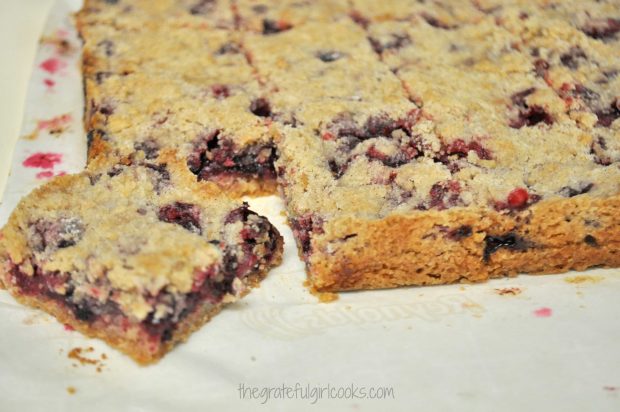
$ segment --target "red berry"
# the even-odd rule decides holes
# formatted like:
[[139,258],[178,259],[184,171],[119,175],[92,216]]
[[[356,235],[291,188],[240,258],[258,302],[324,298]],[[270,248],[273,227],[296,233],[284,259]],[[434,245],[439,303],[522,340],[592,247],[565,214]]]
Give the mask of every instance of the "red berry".
[[529,195],[526,189],[521,188],[517,188],[509,193],[507,200],[510,207],[514,209],[517,209],[525,206],[529,198]]
[[376,149],[374,145],[367,150],[367,156],[371,159],[383,160],[387,159],[388,156],[377,149]]
[[220,84],[216,84],[211,86],[211,90],[215,98],[219,99],[223,99],[229,97],[230,95],[230,90],[228,86],[226,85]]
[[321,137],[322,137],[323,140],[328,141],[335,140],[335,137],[332,133],[328,132],[324,132]]

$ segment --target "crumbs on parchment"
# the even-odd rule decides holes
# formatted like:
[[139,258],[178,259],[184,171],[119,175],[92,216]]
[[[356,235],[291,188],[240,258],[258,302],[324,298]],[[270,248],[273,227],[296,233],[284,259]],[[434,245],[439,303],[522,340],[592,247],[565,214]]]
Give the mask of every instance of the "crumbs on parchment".
[[503,296],[509,295],[510,296],[514,296],[518,295],[522,293],[521,289],[517,287],[509,287],[505,288],[496,288],[495,290],[498,295]]
[[95,355],[93,347],[82,348],[80,347],[73,347],[69,352],[67,356],[68,358],[76,361],[77,363],[73,363],[73,367],[77,367],[78,364],[84,366],[91,365],[95,367],[98,373],[102,372],[105,365],[104,361],[107,360],[107,356],[104,352],[98,357]]
[[339,295],[337,293],[327,292],[321,292],[317,290],[306,280],[303,284],[306,286],[311,294],[318,298],[318,300],[322,303],[329,303],[335,301],[339,299]]
[[594,283],[598,283],[604,279],[605,278],[601,276],[583,275],[580,275],[576,276],[569,277],[563,278],[565,282],[573,284]]

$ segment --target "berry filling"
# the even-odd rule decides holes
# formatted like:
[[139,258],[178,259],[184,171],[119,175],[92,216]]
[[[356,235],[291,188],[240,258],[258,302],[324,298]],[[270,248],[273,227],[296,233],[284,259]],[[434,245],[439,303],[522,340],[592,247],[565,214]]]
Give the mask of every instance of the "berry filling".
[[239,150],[230,139],[222,138],[219,131],[215,131],[195,142],[193,152],[188,156],[187,163],[190,170],[201,180],[219,180],[231,177],[254,178],[270,180],[275,179],[274,162],[277,156],[275,146],[271,143],[258,143],[244,147],[243,150]]
[[193,233],[201,234],[202,230],[200,220],[201,213],[200,208],[196,205],[178,202],[173,203],[175,204],[168,205],[160,208],[158,215],[160,221],[176,224]]
[[397,146],[395,153],[389,154],[384,153],[375,145],[370,145],[365,151],[365,156],[370,160],[377,160],[389,167],[398,167],[410,161],[421,154],[421,149],[411,134],[411,129],[420,116],[416,110],[404,119],[393,119],[384,114],[370,116],[363,125],[359,125],[352,119],[350,115],[344,114],[333,120],[327,127],[327,131],[322,133],[321,138],[326,141],[336,145],[336,152],[339,156],[328,160],[328,166],[334,177],[338,179],[345,173],[351,163],[359,154],[353,153],[357,146],[366,141],[373,139],[387,139],[391,141]]
[[598,118],[597,125],[605,127],[610,127],[613,122],[620,117],[620,98],[616,98],[608,107],[601,110],[595,112]]
[[561,63],[572,70],[578,69],[580,64],[580,60],[587,60],[587,57],[585,53],[581,48],[577,46],[578,47],[572,47],[568,52],[561,55],[560,58]]
[[311,241],[313,233],[322,234],[323,219],[317,215],[307,214],[299,217],[290,219],[290,223],[295,237],[301,249],[303,258],[307,262],[311,254],[312,248]]
[[435,183],[431,188],[429,193],[430,197],[430,207],[441,210],[458,205],[459,203],[461,190],[460,183],[457,181],[452,180],[448,181]]
[[284,21],[276,21],[269,19],[264,19],[262,23],[263,27],[262,34],[265,35],[271,35],[279,33],[285,31],[289,30],[294,26]]
[[[325,142],[326,150],[326,165],[335,179],[339,179],[347,173],[352,162],[364,156],[368,161],[380,162],[385,166],[391,168],[398,168],[420,158],[424,158],[444,165],[451,173],[455,173],[465,166],[471,165],[469,157],[470,152],[475,153],[479,159],[486,160],[492,159],[492,152],[484,146],[480,137],[474,137],[470,140],[456,139],[449,143],[443,143],[437,148],[427,142],[419,135],[412,133],[412,128],[419,119],[421,111],[415,110],[403,119],[394,119],[384,114],[370,116],[363,125],[356,123],[350,114],[342,114],[327,125],[326,130],[320,133],[320,138]],[[459,203],[454,200],[445,202],[433,201],[430,207],[454,205]],[[394,178],[386,182],[391,183]],[[428,204],[422,208],[429,208]]]
[[479,158],[484,160],[488,160],[492,159],[491,152],[487,148],[483,147],[479,141],[473,140],[468,143],[461,139],[457,139],[445,146],[444,152],[448,155],[456,155],[461,158],[467,156],[470,151],[475,152]]
[[65,218],[64,217],[54,221],[40,220],[31,225],[30,240],[30,246],[35,252],[42,253],[51,253],[57,250],[73,246],[77,244],[82,238],[84,231],[84,226],[80,219],[71,217]]
[[513,104],[512,111],[515,112],[509,122],[510,127],[519,129],[525,126],[530,127],[538,124],[542,122],[549,125],[553,123],[554,119],[544,108],[536,105],[529,105],[526,100],[528,96],[535,92],[536,88],[530,88],[512,95],[511,100]]

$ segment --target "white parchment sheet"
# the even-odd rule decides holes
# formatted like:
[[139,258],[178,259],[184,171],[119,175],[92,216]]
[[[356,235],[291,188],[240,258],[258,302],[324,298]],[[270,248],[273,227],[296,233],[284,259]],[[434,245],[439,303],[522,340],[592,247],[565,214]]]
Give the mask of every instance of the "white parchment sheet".
[[[260,288],[227,309],[156,365],[142,368],[100,341],[90,340],[68,329],[43,313],[19,306],[5,291],[0,291],[0,411],[167,411],[248,410],[521,411],[620,411],[620,270],[601,270],[553,276],[524,276],[478,284],[345,293],[335,302],[322,304],[303,287],[303,266],[297,256],[290,229],[284,224],[281,202],[275,197],[250,200],[253,209],[269,217],[284,235],[286,244],[284,264],[269,275]],[[69,14],[80,7],[79,0],[58,0],[49,19],[34,66],[21,137],[15,151],[11,175],[0,209],[0,225],[4,223],[21,197],[55,175],[80,171],[85,161],[86,143],[81,121],[83,106],[79,59],[80,45]]]

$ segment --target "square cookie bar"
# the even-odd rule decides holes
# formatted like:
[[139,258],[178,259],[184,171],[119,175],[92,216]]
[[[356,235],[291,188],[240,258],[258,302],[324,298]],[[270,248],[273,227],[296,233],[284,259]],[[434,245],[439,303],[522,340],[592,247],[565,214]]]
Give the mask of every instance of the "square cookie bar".
[[273,164],[276,152],[269,129],[270,106],[263,96],[263,86],[259,83],[235,33],[226,30],[199,28],[170,28],[149,24],[136,28],[117,27],[113,25],[99,24],[83,27],[82,32],[85,41],[83,62],[86,100],[85,127],[89,134],[89,160],[101,156],[140,156],[153,157],[162,149],[176,149],[199,180],[211,180],[233,193],[240,194],[270,193],[275,191],[275,175]]
[[5,287],[21,303],[44,310],[87,336],[99,338],[144,364],[156,361],[205,323],[225,305],[238,299],[264,278],[268,270],[281,261],[282,239],[278,232],[266,219],[249,210],[246,204],[230,200],[212,183],[195,183],[172,156],[164,155],[158,159],[146,162],[100,164],[79,174],[59,177],[35,191],[22,200],[1,232],[0,249],[0,277]]

